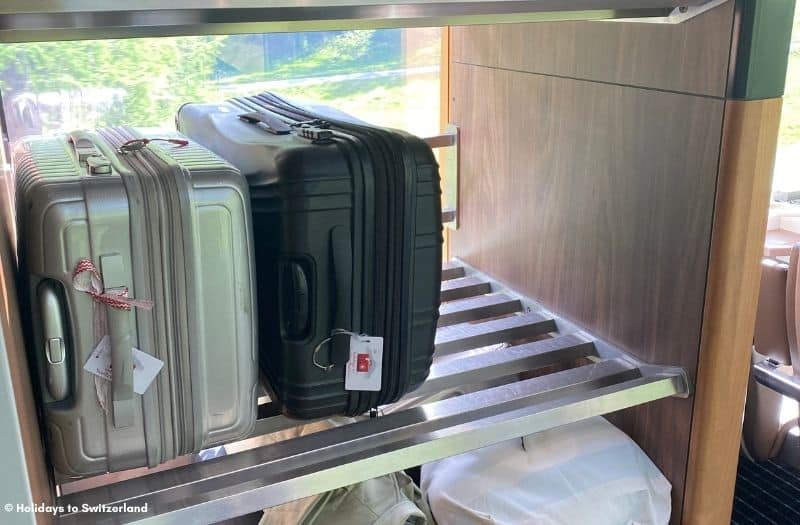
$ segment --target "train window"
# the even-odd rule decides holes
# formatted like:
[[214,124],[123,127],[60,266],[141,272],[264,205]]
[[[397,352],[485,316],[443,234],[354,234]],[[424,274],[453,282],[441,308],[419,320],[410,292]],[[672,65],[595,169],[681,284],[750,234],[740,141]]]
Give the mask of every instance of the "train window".
[[795,12],[784,99],[783,104],[779,145],[777,152],[773,184],[776,199],[786,201],[800,201],[800,176],[797,169],[800,164],[800,2]]
[[441,29],[420,28],[186,37],[26,43],[0,46],[0,84],[8,139],[14,140],[24,135],[59,132],[110,125],[171,126],[177,109],[184,102],[212,101],[270,90],[294,99],[328,103],[369,122],[408,130],[419,135],[432,134],[439,129],[439,66],[441,54]]

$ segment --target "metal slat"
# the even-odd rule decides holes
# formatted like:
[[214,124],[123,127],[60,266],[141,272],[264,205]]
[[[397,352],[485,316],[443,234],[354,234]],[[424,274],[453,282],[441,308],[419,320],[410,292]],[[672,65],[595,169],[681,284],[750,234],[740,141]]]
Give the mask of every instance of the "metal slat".
[[442,275],[441,279],[444,281],[464,277],[465,275],[465,270],[463,266],[458,266],[451,263],[446,263],[443,267],[442,271]]
[[476,277],[467,276],[467,277],[458,278],[447,280],[442,282],[440,296],[441,301],[450,301],[474,296],[491,293],[491,285],[486,281]]
[[156,0],[133,0],[123,3],[104,0],[41,0],[34,2],[19,0],[6,0],[0,7],[0,42],[39,41],[131,37],[331,30],[336,29],[371,29],[393,27],[437,26],[542,21],[657,17],[667,16],[674,7],[702,5],[707,0],[491,0],[479,2],[467,0],[406,0],[394,3],[377,0],[366,0],[356,3],[333,0],[307,0],[299,3],[281,0],[174,0],[167,2]]
[[456,210],[453,208],[446,208],[442,210],[442,224],[446,224],[455,222],[456,218]]
[[543,335],[557,330],[555,321],[549,317],[533,312],[474,324],[468,323],[448,326],[437,330],[435,345],[435,355],[439,356],[510,341]]
[[440,316],[438,323],[439,328],[455,324],[489,318],[518,312],[522,310],[521,302],[504,294],[484,295],[448,302],[441,305],[439,310]]
[[[146,513],[104,514],[109,523],[124,523],[140,519],[152,523],[210,523],[333,489],[346,483],[355,483],[374,477],[534,432],[679,393],[686,389],[686,378],[680,374],[658,373],[642,377],[640,370],[623,361],[614,360],[599,363],[473,393],[302,437],[203,463],[185,466],[171,471],[168,476],[148,476],[61,498],[60,505],[105,504],[147,505]],[[60,517],[61,523],[85,523],[85,515],[72,514]]]
[[478,355],[451,360],[440,363],[434,362],[428,379],[416,390],[410,393],[408,397],[418,397],[472,384],[480,383],[536,369],[548,365],[571,362],[582,357],[596,356],[596,349],[592,342],[576,335],[567,335],[516,346],[507,347]]

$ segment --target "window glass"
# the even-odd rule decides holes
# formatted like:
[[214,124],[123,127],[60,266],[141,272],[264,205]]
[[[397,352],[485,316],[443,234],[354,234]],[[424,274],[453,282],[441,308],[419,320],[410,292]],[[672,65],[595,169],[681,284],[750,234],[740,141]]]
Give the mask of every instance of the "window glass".
[[795,13],[787,75],[787,79],[783,105],[780,136],[775,169],[773,187],[777,198],[787,198],[787,193],[798,192],[797,199],[800,200],[800,3],[798,3]]
[[376,124],[404,129],[419,135],[435,134],[439,127],[439,72],[441,30],[437,28],[425,28],[160,38],[12,44],[0,46],[0,86],[7,130],[11,141],[25,135],[113,125],[160,126],[173,127],[176,109],[185,102],[213,101],[270,90],[294,99],[322,102]]

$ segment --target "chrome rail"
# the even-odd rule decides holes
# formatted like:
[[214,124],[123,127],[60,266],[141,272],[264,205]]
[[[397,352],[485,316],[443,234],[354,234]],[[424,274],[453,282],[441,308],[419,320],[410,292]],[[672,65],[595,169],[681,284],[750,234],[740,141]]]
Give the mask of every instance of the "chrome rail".
[[127,2],[111,2],[104,0],[41,0],[37,1],[7,0],[0,5],[0,42],[39,41],[188,35],[307,31],[339,29],[369,29],[394,27],[435,26],[537,21],[666,17],[675,7],[702,6],[708,0],[491,0],[485,1],[463,0],[404,0],[400,2],[387,2],[383,0],[363,0],[357,3],[332,0],[307,0],[301,3],[282,0],[176,0],[169,2],[154,0],[131,0]]
[[[117,506],[121,511],[103,515],[104,523],[173,523],[177,522],[212,523],[499,442],[671,396],[685,397],[691,392],[688,378],[681,368],[645,364],[599,340],[466,265],[456,262],[444,266],[442,290],[460,289],[459,283],[473,283],[458,298],[442,304],[442,317],[459,313],[468,320],[452,318],[438,329],[433,365],[427,382],[394,405],[383,407],[378,418],[338,418],[335,426],[298,437],[275,433],[308,424],[276,414],[260,419],[251,438],[232,447],[240,451],[212,460],[193,462],[167,470],[110,483],[115,473],[97,477],[94,486],[82,479],[81,492],[64,485],[58,504],[65,508],[102,505]],[[59,524],[84,523],[87,515],[68,512],[58,517]],[[277,413],[265,395],[262,413]],[[146,505],[144,513],[125,510]]]
[[776,361],[770,359],[766,359],[753,364],[753,378],[760,384],[778,393],[800,402],[800,377],[781,371],[782,365]]

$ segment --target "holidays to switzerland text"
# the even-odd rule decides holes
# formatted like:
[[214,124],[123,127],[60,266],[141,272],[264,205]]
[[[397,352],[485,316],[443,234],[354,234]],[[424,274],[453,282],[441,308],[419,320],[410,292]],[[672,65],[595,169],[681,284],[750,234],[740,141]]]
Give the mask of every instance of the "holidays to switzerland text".
[[80,512],[87,513],[144,513],[148,511],[148,504],[139,505],[119,504],[113,505],[101,504],[93,505],[85,503],[81,505],[48,505],[43,503],[39,504],[14,504],[8,503],[1,506],[5,512],[29,513],[45,513],[55,515]]

